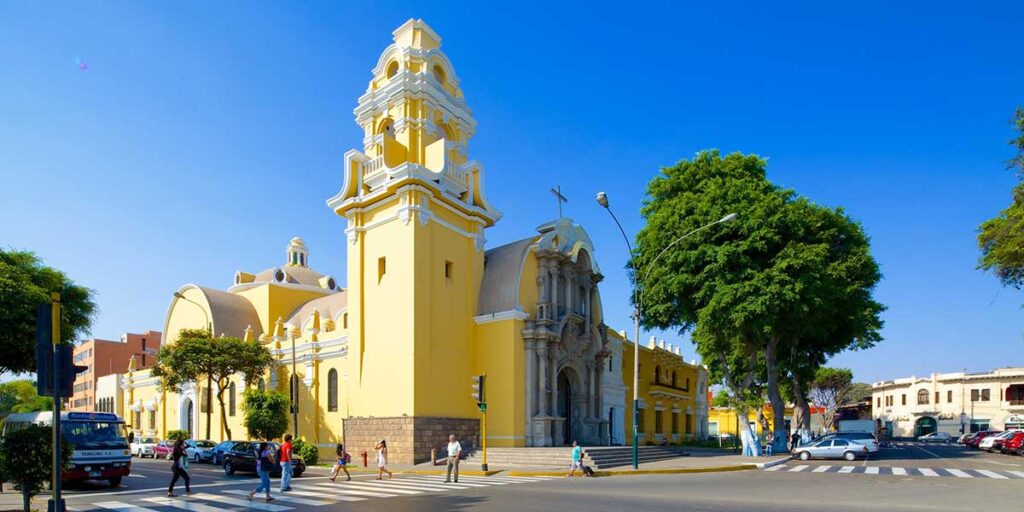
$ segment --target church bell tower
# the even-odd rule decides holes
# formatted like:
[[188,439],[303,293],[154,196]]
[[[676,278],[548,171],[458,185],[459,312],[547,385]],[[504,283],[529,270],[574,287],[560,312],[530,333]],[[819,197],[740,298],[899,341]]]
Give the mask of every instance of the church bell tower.
[[[353,389],[350,414],[401,425],[411,421],[468,421],[476,416],[471,400],[451,399],[467,395],[468,377],[474,369],[473,323],[484,261],[484,231],[502,216],[485,198],[483,165],[469,157],[468,144],[477,128],[453,65],[441,49],[441,37],[422,21],[410,19],[393,32],[394,42],[385,49],[373,69],[371,78],[353,113],[363,131],[362,150],[350,149],[344,156],[344,183],[339,193],[326,202],[346,223],[348,267],[348,328],[347,383]],[[356,423],[346,422],[347,437]]]

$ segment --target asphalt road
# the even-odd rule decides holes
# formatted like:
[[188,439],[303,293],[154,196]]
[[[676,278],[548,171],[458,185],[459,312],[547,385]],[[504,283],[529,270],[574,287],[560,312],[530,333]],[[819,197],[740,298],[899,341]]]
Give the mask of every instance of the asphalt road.
[[[123,512],[150,512],[260,510],[267,512],[352,510],[357,511],[420,511],[431,510],[484,511],[611,511],[615,510],[718,511],[863,511],[958,511],[968,509],[1019,510],[1024,494],[1024,478],[956,477],[941,478],[910,474],[894,474],[892,468],[968,468],[971,472],[998,467],[1024,471],[1024,458],[972,452],[959,447],[912,447],[884,450],[877,461],[793,461],[774,471],[757,470],[723,473],[580,478],[521,479],[510,477],[462,477],[458,486],[444,484],[442,476],[396,475],[392,481],[375,482],[374,475],[356,474],[353,483],[328,481],[325,470],[314,468],[293,482],[294,493],[277,494],[277,479],[272,481],[278,501],[268,504],[258,500],[251,506],[245,495],[258,482],[252,475],[225,476],[216,466],[191,465],[194,496],[169,501],[164,497],[169,477],[167,461],[134,461],[133,475],[115,490],[103,485],[79,484],[67,489],[67,505],[76,510],[117,510]],[[814,468],[847,466],[888,468],[878,474],[813,471]],[[807,466],[801,471],[791,471],[797,466]]]

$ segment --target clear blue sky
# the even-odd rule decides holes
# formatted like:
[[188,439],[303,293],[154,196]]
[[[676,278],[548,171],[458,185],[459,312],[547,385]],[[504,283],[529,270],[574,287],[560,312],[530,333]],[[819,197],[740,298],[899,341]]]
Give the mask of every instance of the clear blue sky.
[[87,5],[2,2],[0,11],[0,246],[30,249],[97,292],[100,311],[92,335],[112,339],[124,332],[160,328],[173,291],[187,282],[226,288],[236,270],[257,271],[282,263],[290,236],[305,237],[315,269],[344,276],[344,224],[323,203],[342,186],[342,153],[362,143],[351,112],[393,30],[411,16],[424,19],[441,34],[479,124],[469,152],[487,167],[487,190],[506,217],[487,233],[490,247],[525,236],[556,213],[548,188],[558,184],[570,199],[566,213],[583,223],[593,237],[606,278],[601,288],[609,325],[630,330],[624,244],[607,215],[592,201],[596,191],[607,190],[628,232],[635,233],[646,182],[662,167],[708,147],[768,156],[771,179],[825,205],[840,205],[863,223],[885,276],[876,296],[887,305],[885,341],[872,350],[839,356],[833,363],[851,367],[859,381],[1023,364],[1024,293],[1000,288],[995,279],[976,270],[975,226],[1008,204],[1014,179],[1002,164],[1011,154],[1009,117],[1024,100],[1020,1],[966,9],[951,3],[869,2],[854,9],[828,1],[774,8],[759,2],[716,7],[621,4],[460,5],[423,2],[182,3],[92,2]]

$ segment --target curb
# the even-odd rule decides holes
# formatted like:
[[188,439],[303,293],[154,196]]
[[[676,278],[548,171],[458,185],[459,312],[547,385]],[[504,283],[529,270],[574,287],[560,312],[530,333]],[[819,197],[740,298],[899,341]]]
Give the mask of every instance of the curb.
[[[723,472],[740,471],[758,469],[758,464],[741,464],[739,465],[695,468],[650,469],[644,470],[599,470],[594,472],[594,477],[641,475],[681,474]],[[508,476],[519,476],[523,477],[536,476],[566,476],[566,471],[518,471],[512,470],[507,473]]]
[[794,458],[791,454],[789,457],[775,460],[770,462],[761,463],[757,463],[756,465],[758,469],[764,469],[784,464],[788,462]]

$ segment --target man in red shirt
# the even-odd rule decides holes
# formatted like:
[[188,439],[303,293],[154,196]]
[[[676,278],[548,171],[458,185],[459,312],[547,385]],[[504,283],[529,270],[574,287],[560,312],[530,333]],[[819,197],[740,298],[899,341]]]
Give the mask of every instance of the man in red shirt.
[[284,438],[284,442],[280,448],[281,455],[280,462],[282,469],[281,475],[280,492],[291,491],[291,480],[293,475],[292,456],[292,434],[287,434]]

